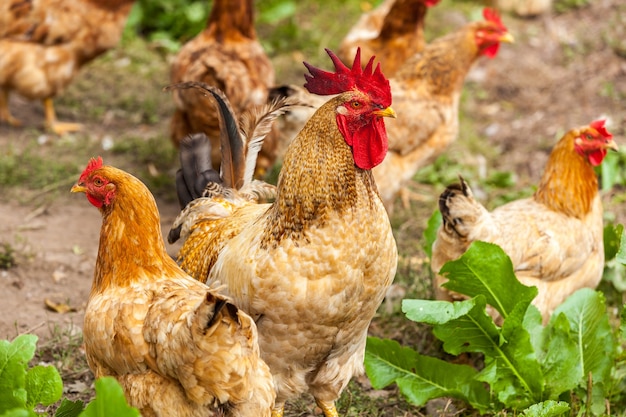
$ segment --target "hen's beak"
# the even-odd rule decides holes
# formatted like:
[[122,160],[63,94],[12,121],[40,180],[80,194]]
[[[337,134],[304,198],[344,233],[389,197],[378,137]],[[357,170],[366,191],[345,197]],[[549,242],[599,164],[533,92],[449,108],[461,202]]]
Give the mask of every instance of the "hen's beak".
[[78,184],[73,185],[70,191],[72,193],[82,192],[86,192],[87,189],[83,186],[81,184],[77,183]]
[[514,36],[507,32],[499,38],[500,43],[501,42],[508,43],[514,43]]
[[619,151],[619,149],[617,143],[612,139],[611,139],[605,143],[605,147],[606,149],[610,149],[615,151]]
[[373,114],[374,114],[381,117],[386,117],[397,118],[396,113],[391,107],[387,107],[387,108],[380,110],[374,111]]

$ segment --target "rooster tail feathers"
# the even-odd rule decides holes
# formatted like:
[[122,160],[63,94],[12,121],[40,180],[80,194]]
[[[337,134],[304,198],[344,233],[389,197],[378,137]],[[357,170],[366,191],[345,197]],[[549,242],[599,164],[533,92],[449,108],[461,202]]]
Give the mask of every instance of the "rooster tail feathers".
[[240,126],[240,131],[246,145],[246,152],[245,166],[243,182],[238,189],[252,183],[258,155],[262,147],[264,141],[267,135],[271,130],[274,122],[277,118],[297,106],[301,105],[296,97],[283,97],[274,98],[270,103],[252,109],[242,115]]
[[211,152],[211,146],[210,142],[204,133],[198,133],[185,137],[180,144],[180,153],[179,155],[181,167],[176,174],[176,188],[179,202],[182,209],[191,201],[197,198],[201,197],[207,184],[211,182],[215,182],[222,183],[218,172],[212,168],[211,160],[210,156]]
[[224,93],[219,89],[202,82],[185,82],[168,86],[164,90],[183,89],[195,88],[199,90],[205,95],[213,96],[218,116],[220,127],[220,141],[221,157],[220,176],[225,186],[235,188],[243,186],[243,181],[245,162],[245,145],[239,131],[235,114],[233,109]]

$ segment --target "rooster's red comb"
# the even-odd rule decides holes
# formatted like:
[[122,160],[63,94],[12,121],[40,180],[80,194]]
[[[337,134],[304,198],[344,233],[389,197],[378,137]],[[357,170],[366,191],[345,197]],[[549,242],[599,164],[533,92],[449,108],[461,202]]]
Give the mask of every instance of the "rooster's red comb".
[[613,137],[613,135],[607,131],[606,127],[605,126],[605,121],[606,120],[602,119],[601,120],[597,120],[590,123],[590,127],[591,127],[598,131],[598,133],[602,135],[605,138],[609,139]]
[[503,23],[497,11],[494,9],[487,7],[483,9],[483,16],[485,20],[493,23],[498,27],[502,29],[506,30],[506,26]]
[[79,181],[82,182],[87,178],[90,173],[102,167],[103,166],[103,162],[102,157],[98,156],[97,158],[91,158],[87,166],[81,175]]
[[379,63],[373,71],[373,64],[375,57],[371,57],[365,68],[361,68],[360,48],[358,48],[351,70],[332,52],[328,48],[326,51],[335,65],[335,73],[325,71],[315,67],[304,61],[304,64],[311,74],[305,74],[306,82],[304,86],[309,92],[320,95],[326,95],[339,94],[354,89],[356,89],[369,95],[373,101],[385,107],[391,106],[391,91],[389,82],[382,73],[380,67]]

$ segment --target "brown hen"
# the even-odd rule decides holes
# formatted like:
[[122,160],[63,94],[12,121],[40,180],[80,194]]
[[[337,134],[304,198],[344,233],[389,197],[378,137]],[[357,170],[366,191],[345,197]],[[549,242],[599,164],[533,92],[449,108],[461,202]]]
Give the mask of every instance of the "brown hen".
[[396,272],[397,251],[389,220],[377,192],[371,168],[383,160],[386,150],[386,132],[382,117],[392,116],[390,86],[378,67],[374,70],[373,59],[362,70],[358,53],[351,70],[329,51],[337,72],[326,72],[306,64],[310,72],[306,86],[312,93],[336,96],[319,108],[288,148],[278,181],[275,201],[271,204],[237,203],[231,192],[193,200],[175,223],[189,232],[179,254],[182,267],[199,280],[213,282],[218,280],[227,286],[227,292],[241,308],[256,318],[262,357],[269,365],[278,390],[273,416],[282,416],[285,402],[307,392],[312,395],[327,417],[338,416],[334,404],[352,377],[362,373],[365,345],[368,327]]
[[[511,259],[517,278],[525,285],[538,287],[538,295],[532,303],[541,311],[545,324],[556,307],[575,291],[584,287],[595,288],[601,279],[604,265],[603,234],[603,210],[598,188],[598,181],[593,167],[600,165],[608,149],[617,150],[617,146],[604,126],[604,121],[596,121],[587,126],[570,130],[555,146],[550,156],[538,188],[533,197],[508,203],[489,212],[473,198],[471,190],[465,181],[448,187],[442,194],[439,201],[443,222],[433,246],[432,257],[432,269],[436,274],[446,262],[460,257],[474,240],[486,241],[499,245]],[[437,274],[435,288],[439,299],[451,299],[456,296],[440,286],[447,279]]]
[[424,20],[428,8],[437,4],[441,0],[386,0],[375,9],[362,15],[358,21],[342,41],[339,50],[339,55],[342,59],[347,60],[354,56],[356,51],[360,46],[363,56],[377,56],[381,67],[387,76],[393,76],[407,58],[421,51],[425,47],[424,32]]
[[116,45],[120,38],[128,15],[134,0],[3,0],[0,4],[0,121],[15,126],[20,126],[21,122],[12,116],[8,108],[9,92],[14,91],[27,98],[43,100],[47,128],[58,134],[79,130],[81,125],[73,123],[62,123],[57,121],[52,99],[69,84],[81,67]]
[[[172,83],[193,82],[201,82],[218,88],[226,94],[238,115],[245,109],[266,103],[268,99],[268,88],[274,84],[274,69],[262,46],[258,40],[254,26],[254,9],[253,0],[215,0],[205,30],[183,46],[175,58],[171,68],[170,78]],[[176,109],[171,124],[171,138],[176,146],[189,134],[204,133],[209,137],[212,145],[212,162],[215,169],[220,167],[219,125],[217,110],[207,106],[207,99],[195,90],[174,90],[174,98]],[[257,170],[260,177],[272,166],[276,158],[277,136],[272,131],[266,139],[258,158]]]
[[143,416],[176,417],[214,416],[253,417],[270,415],[275,396],[273,381],[268,366],[260,359],[256,325],[250,317],[234,305],[230,299],[186,274],[167,253],[162,238],[158,209],[153,197],[144,184],[130,174],[110,166],[103,166],[101,158],[92,159],[71,192],[85,192],[89,202],[99,209],[103,217],[98,254],[92,287],[85,313],[83,332],[88,363],[96,377],[113,376],[120,382],[131,405],[138,408]]

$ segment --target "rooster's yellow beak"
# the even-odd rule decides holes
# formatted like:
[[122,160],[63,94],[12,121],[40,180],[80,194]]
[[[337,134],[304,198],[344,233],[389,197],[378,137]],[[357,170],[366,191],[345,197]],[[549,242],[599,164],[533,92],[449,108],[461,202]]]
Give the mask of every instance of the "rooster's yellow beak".
[[70,191],[72,193],[82,192],[86,192],[86,188],[83,186],[77,183],[78,184],[73,185]]
[[387,107],[387,108],[381,110],[375,111],[372,113],[374,114],[381,117],[386,117],[397,118],[396,113],[391,107]]

